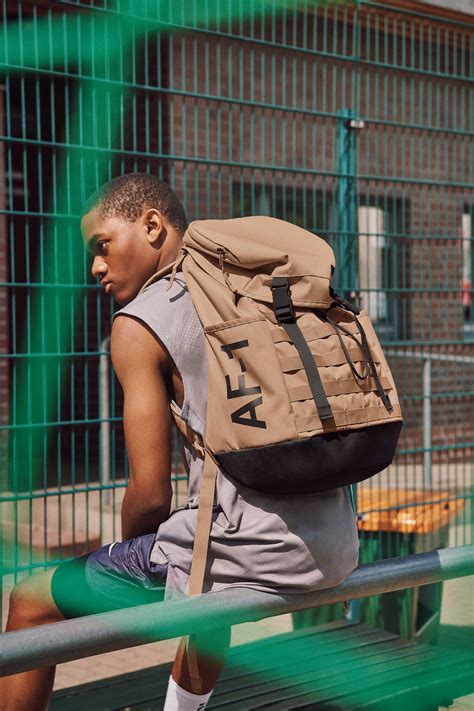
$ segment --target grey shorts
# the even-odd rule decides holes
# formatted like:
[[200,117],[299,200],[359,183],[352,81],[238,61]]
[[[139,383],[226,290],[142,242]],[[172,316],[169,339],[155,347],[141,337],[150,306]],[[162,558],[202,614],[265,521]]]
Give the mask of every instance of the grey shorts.
[[113,543],[76,559],[60,564],[53,574],[51,582],[51,591],[54,602],[60,611],[66,618],[70,618],[134,606],[163,600],[168,566],[156,564],[149,560],[155,540],[155,534],[148,534],[123,542]]

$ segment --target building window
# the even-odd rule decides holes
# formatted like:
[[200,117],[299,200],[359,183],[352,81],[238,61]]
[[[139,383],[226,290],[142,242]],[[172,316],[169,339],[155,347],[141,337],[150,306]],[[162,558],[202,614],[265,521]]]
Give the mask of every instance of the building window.
[[406,231],[406,206],[396,200],[384,202],[384,209],[375,204],[361,204],[358,209],[358,283],[359,305],[368,312],[380,338],[384,340],[402,340],[408,338],[409,319],[408,314],[408,303],[405,295],[407,284],[408,241],[404,238]]
[[384,263],[386,258],[387,244],[384,222],[384,211],[377,207],[367,206],[360,206],[358,210],[358,225],[359,233],[358,238],[360,307],[368,311],[369,316],[374,323],[386,322],[388,318],[387,295],[383,290],[384,286]]

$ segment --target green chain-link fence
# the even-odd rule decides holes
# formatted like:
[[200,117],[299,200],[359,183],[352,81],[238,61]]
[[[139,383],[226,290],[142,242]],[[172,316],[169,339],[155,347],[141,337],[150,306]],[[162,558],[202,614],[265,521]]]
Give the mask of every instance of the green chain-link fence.
[[[387,472],[357,488],[362,534],[370,558],[398,555],[411,547],[469,543],[473,434],[474,310],[471,305],[474,264],[472,178],[473,157],[473,17],[412,11],[374,2],[341,3],[253,0],[208,2],[45,2],[4,0],[0,44],[0,355],[3,572],[9,586],[14,576],[79,553],[120,536],[117,515],[128,472],[121,425],[121,396],[109,367],[108,342],[113,304],[90,278],[90,262],[83,250],[77,223],[81,202],[98,184],[115,175],[134,170],[151,171],[170,182],[183,200],[190,220],[266,213],[292,221],[328,239],[337,253],[336,287],[369,311],[383,343],[402,398],[405,424],[396,460]],[[177,456],[174,464],[178,503],[184,501],[184,476]]]

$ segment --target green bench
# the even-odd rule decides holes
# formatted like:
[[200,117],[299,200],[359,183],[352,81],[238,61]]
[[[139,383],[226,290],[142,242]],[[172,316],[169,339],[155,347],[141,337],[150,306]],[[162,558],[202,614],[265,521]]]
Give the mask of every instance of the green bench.
[[[449,706],[454,699],[474,691],[474,651],[446,649],[400,639],[395,634],[375,629],[366,625],[348,622],[336,622],[331,624],[284,633],[232,648],[226,667],[207,708],[232,710],[269,709],[273,711],[289,711],[293,709],[379,709],[383,711],[437,711],[439,706]],[[162,710],[171,663],[55,692],[50,711],[101,711],[126,708],[131,711]]]

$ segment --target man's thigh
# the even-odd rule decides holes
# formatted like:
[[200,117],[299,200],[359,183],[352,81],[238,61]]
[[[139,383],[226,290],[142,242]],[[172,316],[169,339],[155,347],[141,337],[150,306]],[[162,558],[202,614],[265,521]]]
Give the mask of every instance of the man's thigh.
[[70,618],[134,606],[163,600],[168,566],[151,563],[150,558],[155,539],[155,534],[149,534],[126,541],[113,543],[83,556],[59,565],[51,576],[51,595],[55,605],[65,618]]

